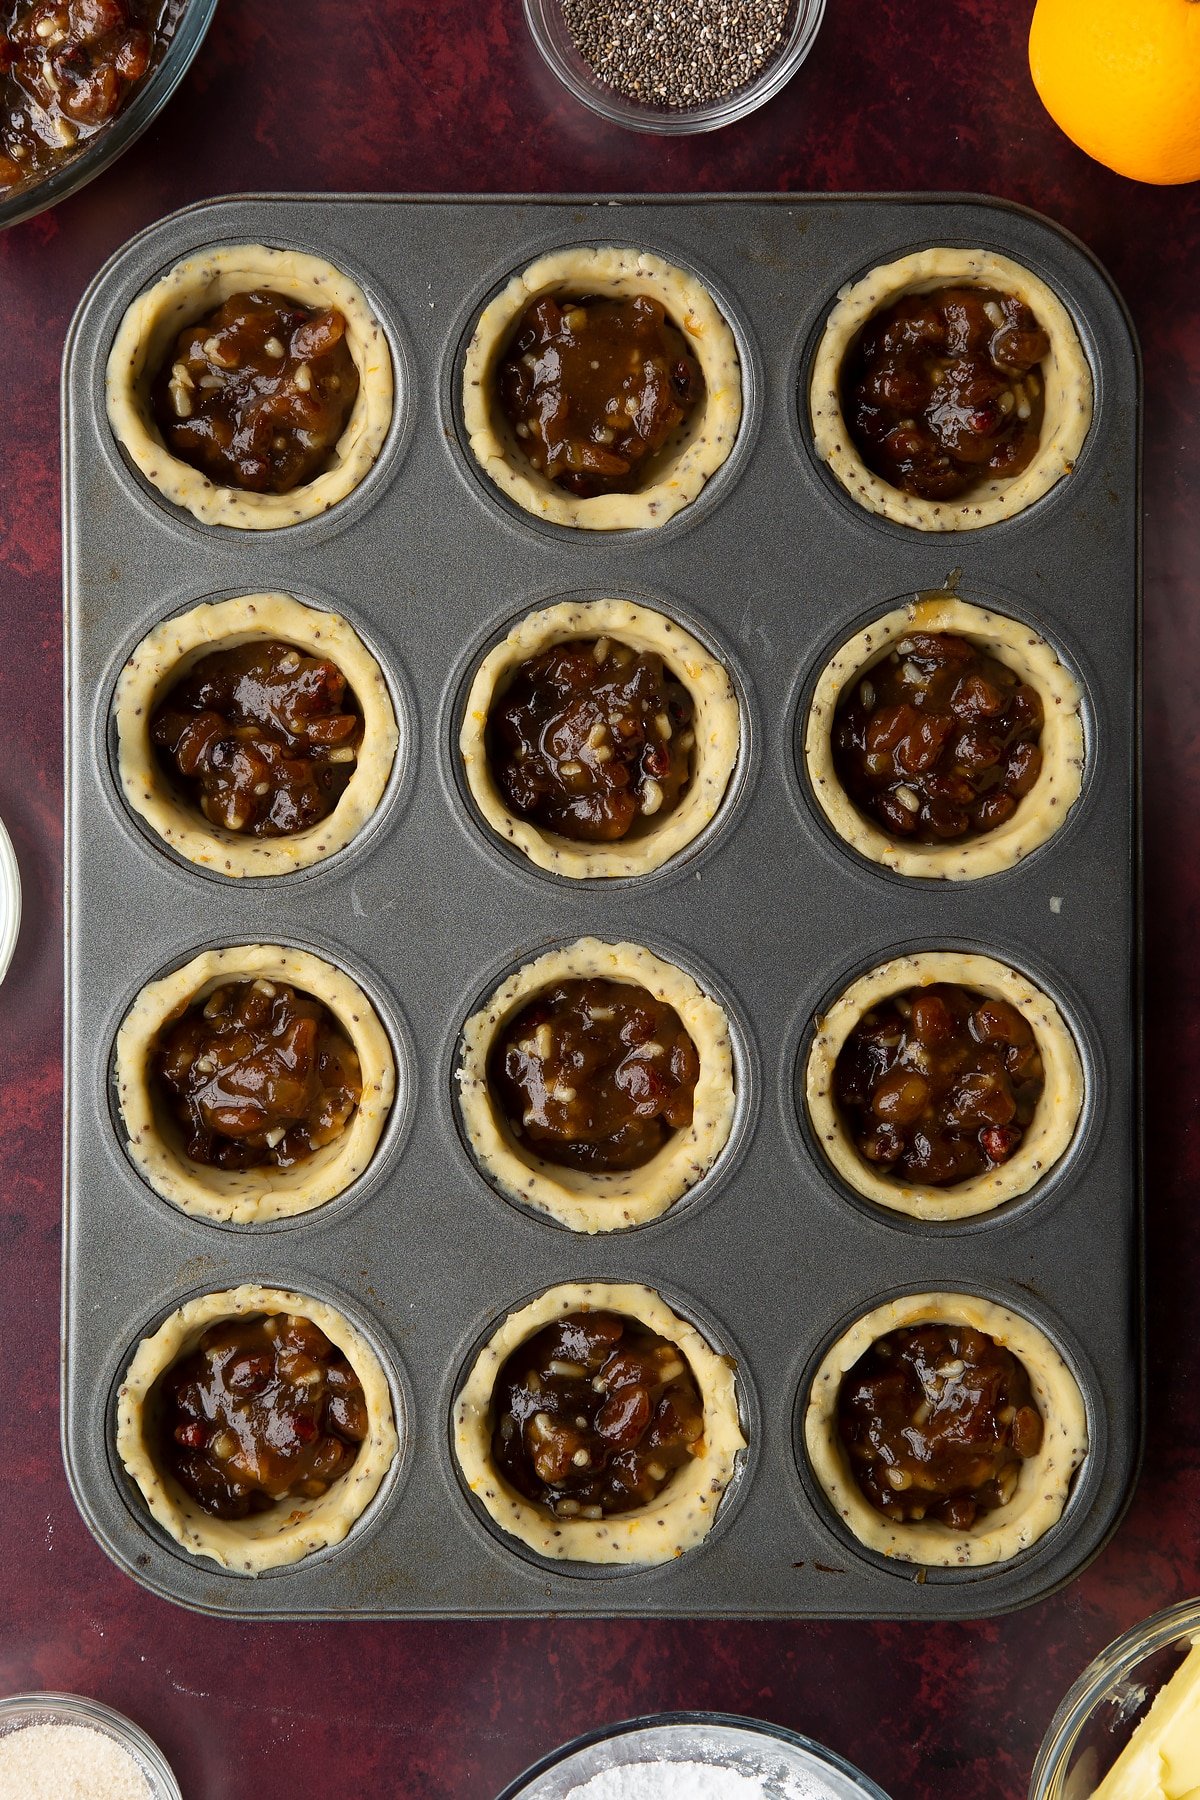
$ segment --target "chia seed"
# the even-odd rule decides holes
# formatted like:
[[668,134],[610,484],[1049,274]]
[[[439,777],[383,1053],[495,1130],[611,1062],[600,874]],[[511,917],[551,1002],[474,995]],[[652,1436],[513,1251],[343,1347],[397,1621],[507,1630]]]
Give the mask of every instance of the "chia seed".
[[561,0],[562,16],[576,50],[600,83],[646,105],[683,111],[728,97],[751,83],[776,56],[791,18],[794,0]]

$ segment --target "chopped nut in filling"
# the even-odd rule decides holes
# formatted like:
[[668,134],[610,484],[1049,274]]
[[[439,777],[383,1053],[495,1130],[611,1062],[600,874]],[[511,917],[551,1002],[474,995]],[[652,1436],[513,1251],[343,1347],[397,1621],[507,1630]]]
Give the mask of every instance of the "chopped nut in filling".
[[496,1377],[492,1403],[492,1448],[497,1469],[527,1499],[563,1518],[599,1518],[652,1504],[677,1470],[704,1452],[704,1409],[693,1373],[677,1346],[623,1315],[600,1311],[572,1313],[544,1327],[510,1354]]
[[870,1008],[853,1028],[839,1054],[834,1073],[835,1099],[853,1143],[870,1164],[904,1182],[947,1186],[976,1176],[1012,1158],[1031,1122],[1044,1086],[1044,1069],[1034,1031],[1022,1014],[1008,1002],[944,982],[911,989]]
[[246,1169],[268,1164],[289,1169],[340,1136],[362,1096],[360,1064],[353,1046],[323,1003],[283,983],[261,979],[227,982],[162,1028],[152,1057],[151,1082],[180,1126],[186,1155],[194,1161],[227,1169]]
[[256,837],[289,835],[311,828],[334,810],[354,771],[362,737],[362,722],[344,676],[336,665],[278,641],[257,641],[206,655],[170,690],[152,715],[150,737],[169,776],[215,825]]
[[834,766],[844,789],[857,808],[894,837],[926,844],[966,839],[987,833],[1009,820],[1041,775],[1043,708],[1038,692],[1005,664],[954,633],[917,633],[905,638],[849,688],[834,717],[832,747]]
[[895,488],[927,500],[948,500],[993,479],[1014,477],[1026,468],[1037,454],[1044,407],[1042,361],[1050,352],[1050,340],[1026,302],[987,288],[950,286],[931,292],[907,294],[869,320],[849,348],[841,372],[842,411],[847,428],[868,468]]
[[691,414],[705,393],[703,375],[684,338],[660,302],[643,294],[627,298],[545,296],[532,302],[518,322],[498,370],[498,392],[503,411],[533,469],[578,497],[636,490],[645,464]]
[[517,1141],[534,1155],[562,1166],[597,1172],[637,1168],[650,1161],[676,1132],[691,1123],[699,1060],[695,1045],[674,1009],[635,984],[601,979],[569,979],[555,983],[518,1011],[498,1035],[488,1061],[488,1084]]
[[692,699],[686,688],[670,674],[661,656],[603,637],[557,643],[522,663],[490,711],[486,744],[492,771],[503,798],[513,812],[563,836],[590,842],[616,841],[675,808],[690,780],[695,742]]
[[1012,1500],[1024,1461],[1038,1453],[1043,1439],[1043,1420],[1033,1398],[1026,1368],[1011,1352],[980,1331],[959,1323],[927,1323],[896,1330],[876,1340],[842,1380],[838,1401],[838,1431],[854,1477],[869,1503],[888,1518],[900,1522],[934,1521],[956,1530],[968,1530],[977,1519]]
[[157,1386],[162,1465],[208,1514],[227,1520],[266,1510],[285,1497],[318,1498],[353,1465],[368,1431],[367,1408],[360,1379],[344,1355],[310,1319],[288,1314],[229,1320],[209,1327],[194,1350],[173,1365]]
[[0,5],[0,196],[44,178],[110,127],[159,57],[183,7],[181,0],[17,0]]
[[153,382],[153,414],[168,450],[219,485],[252,492],[285,494],[324,470],[352,412],[360,378],[346,341],[346,319],[337,309],[314,310],[268,289],[234,294],[203,318],[183,328]]

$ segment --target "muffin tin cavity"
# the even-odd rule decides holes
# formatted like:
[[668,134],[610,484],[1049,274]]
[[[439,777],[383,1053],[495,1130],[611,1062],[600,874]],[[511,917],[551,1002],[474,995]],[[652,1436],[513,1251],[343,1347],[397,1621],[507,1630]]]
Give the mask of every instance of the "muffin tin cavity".
[[[996,959],[960,950],[911,952],[886,961],[853,980],[816,1020],[805,1060],[804,1090],[810,1128],[830,1166],[851,1189],[877,1205],[927,1222],[954,1222],[976,1217],[1024,1194],[1052,1172],[1071,1145],[1085,1105],[1084,1068],[1073,1035],[1056,1004],[1023,974]],[[893,1172],[864,1154],[838,1099],[839,1072],[851,1038],[867,1017],[895,1007],[901,1015],[893,1029],[907,1033],[893,1072],[877,1087],[868,1115],[879,1125],[920,1123],[919,1099],[908,1109],[902,1078],[926,1091],[952,1022],[938,996],[947,987],[961,991],[974,1008],[966,1040],[996,1061],[1019,1030],[1040,1059],[1040,1090],[1031,1116],[1014,1149],[1002,1142],[982,1171],[938,1186]],[[963,1075],[950,1098],[951,1115],[972,1129],[989,1127],[1003,1135],[1013,1129],[1006,1076],[1001,1077],[1003,1108],[996,1111],[995,1085],[987,1075]],[[941,1016],[924,1027],[914,996],[928,996]],[[885,1108],[884,1085],[897,1097]]]
[[[837,836],[862,856],[904,877],[968,881],[1012,867],[1049,840],[1062,826],[1082,793],[1085,759],[1082,689],[1048,642],[1031,626],[943,590],[913,596],[876,618],[840,645],[821,672],[804,715],[798,722],[798,746],[812,796]],[[850,699],[877,707],[877,673],[889,674],[899,662],[898,679],[919,708],[929,679],[921,665],[922,639],[932,634],[934,642],[946,633],[998,662],[1037,697],[1042,714],[1036,749],[1040,767],[1035,779],[1024,783],[1011,816],[990,828],[924,842],[885,828],[855,803],[840,777],[833,745],[838,712]],[[920,741],[922,713],[916,711],[911,726],[897,725],[886,738],[888,753],[915,776],[914,784],[896,791],[915,819],[921,816],[923,771],[934,771],[936,786],[946,787],[945,754],[939,755],[937,742]],[[989,743],[989,719],[979,707],[992,707],[1001,695],[955,695],[950,700],[962,742],[980,761],[981,772],[1001,758],[1000,739]]]
[[[568,879],[628,879],[651,873],[689,850],[726,804],[743,751],[745,729],[734,684],[723,662],[674,619],[651,607],[620,599],[560,602],[525,616],[490,650],[476,669],[463,707],[457,745],[460,767],[475,808],[489,830],[540,868]],[[578,828],[591,834],[570,836],[541,822],[535,813],[516,811],[498,776],[496,756],[505,752],[496,730],[505,699],[528,665],[577,649],[582,670],[548,671],[560,695],[557,718],[539,739],[554,758],[544,785],[561,789],[564,802],[577,791],[592,812],[632,793],[634,818],[616,821],[620,835],[599,835],[609,829],[598,821]],[[668,700],[652,718],[642,719],[639,696],[660,661],[665,682],[683,689],[673,724]],[[606,786],[614,766],[622,785]],[[526,744],[519,744],[517,758],[526,760]]]
[[[717,304],[700,279],[647,250],[630,247],[581,245],[551,252],[514,276],[480,315],[467,348],[462,373],[462,413],[471,453],[494,485],[525,511],[554,524],[594,531],[654,528],[691,503],[733,450],[742,418],[742,381],[736,341]],[[572,316],[586,318],[586,307],[569,304],[591,300],[653,302],[677,337],[680,357],[692,356],[704,388],[666,438],[615,491],[580,495],[565,488],[532,462],[528,436],[524,442],[499,401],[498,369],[520,342],[516,336],[529,308],[546,299]]]
[[[511,972],[465,1023],[456,1075],[461,1131],[482,1173],[505,1197],[572,1230],[588,1233],[618,1231],[658,1219],[709,1173],[727,1148],[738,1113],[737,1065],[729,1016],[720,1002],[683,969],[641,945],[584,938],[546,952]],[[537,1151],[538,1140],[509,1115],[497,1085],[505,1042],[532,1067],[532,1082],[539,1093],[553,1072],[544,1107],[550,1121],[572,1105],[612,1106],[628,1128],[626,1095],[641,1103],[671,1080],[675,1052],[658,1037],[677,1030],[691,1049],[689,1120],[669,1130],[664,1113],[662,1146],[630,1163],[607,1168],[602,1153],[594,1166],[567,1166]],[[574,1053],[562,1031],[580,1030],[553,1017],[548,1003],[556,994],[585,984],[596,1000],[586,1004],[582,1044],[610,1031],[608,1059],[596,1073],[573,1074],[569,1066]],[[529,1043],[515,1042],[514,1031],[525,1020]],[[627,1004],[632,1016],[625,1022],[613,1012]]]
[[[64,378],[68,744],[64,1445],[73,1486],[97,1539],[125,1569],[171,1600],[235,1617],[980,1617],[1052,1592],[1094,1554],[1120,1512],[1136,1463],[1139,1429],[1136,939],[1138,376],[1125,314],[1094,262],[1044,220],[985,202],[791,197],[604,201],[296,197],[221,200],[162,221],[121,250],[97,280],[72,329]],[[812,456],[797,399],[834,294],[909,249],[983,243],[1039,274],[1072,314],[1101,396],[1080,468],[1009,527],[939,538],[865,511]],[[165,1535],[115,1458],[115,1392],[138,1345],[185,1295],[270,1281],[377,1324],[381,1362],[408,1390],[402,1466],[339,1547],[236,1582]],[[112,436],[104,380],[117,330],[166,271],[266,237],[353,275],[384,330],[399,388],[395,418],[369,475],[319,518],[266,531],[208,523],[161,495]],[[1027,1553],[976,1568],[915,1571],[848,1541],[795,1444],[796,1394],[828,1345],[827,1330],[896,1292],[983,1295],[1032,1318],[1069,1351],[1087,1405],[1089,1452],[1063,1518]],[[511,1311],[566,1285],[648,1290],[727,1359],[744,1439],[712,1531],[670,1561],[572,1562],[521,1543],[488,1516],[457,1472],[452,1413],[475,1360]],[[882,618],[937,592],[964,595],[991,632],[1014,620],[1079,679],[1087,788],[1041,844],[1022,836],[998,879],[915,879],[840,839],[803,771],[809,709],[831,659]],[[735,348],[741,415],[699,489],[673,492],[658,522],[583,529],[522,508],[471,454],[461,387],[471,334],[513,278],[582,244],[696,275]],[[338,847],[293,873],[225,872],[157,832],[121,788],[115,696],[125,665],[154,633],[263,594],[347,623],[381,674],[398,739],[381,798]],[[1083,1065],[1080,1120],[1040,1149],[1019,1196],[915,1216],[862,1193],[828,1159],[802,1092],[814,1023],[857,977],[892,959],[959,949],[1032,979],[1069,1026],[1063,1062]],[[485,735],[479,677],[548,614],[593,647],[649,618],[708,658],[722,756],[700,775],[703,803],[675,842],[690,790],[567,870],[553,833],[518,844],[463,765]],[[259,1168],[180,1192],[179,1148],[127,1086],[158,1016],[218,977],[249,952],[284,960],[244,969],[253,982],[312,958],[368,1000],[396,1074],[372,1144],[332,1139],[283,1197]],[[487,1032],[538,988],[550,958],[556,982],[659,981],[700,1066],[687,1123],[688,1047],[661,1010],[641,1045],[600,1040],[575,1067],[616,1066],[655,1102],[636,1122],[564,1092],[539,1114],[535,1062],[565,1090],[575,1010],[613,1002],[569,989],[553,1018],[521,1022],[501,1120],[487,1096]],[[657,730],[657,699],[640,717],[639,757]],[[678,1059],[660,1093],[651,1043]],[[262,1266],[264,1244],[294,1254],[287,1268]]]
[[[701,1548],[720,1518],[722,1527],[747,1480],[755,1426],[747,1385],[736,1359],[709,1328],[697,1326],[673,1302],[645,1284],[590,1281],[557,1283],[495,1321],[472,1351],[457,1381],[450,1421],[451,1450],[460,1484],[473,1510],[507,1552],[571,1573],[598,1576],[676,1564],[681,1556]],[[564,1441],[573,1428],[580,1444],[570,1461],[573,1468],[590,1456],[599,1473],[606,1455],[619,1461],[622,1451],[605,1449],[605,1432],[629,1423],[638,1402],[638,1343],[629,1341],[629,1329],[661,1341],[665,1384],[642,1389],[648,1400],[649,1432],[672,1442],[685,1427],[669,1383],[680,1376],[691,1383],[704,1425],[690,1452],[663,1451],[663,1467],[627,1427],[630,1447],[661,1485],[652,1500],[614,1509],[596,1504],[535,1502],[515,1487],[496,1457],[500,1417],[496,1393],[523,1346],[563,1325],[576,1327],[567,1348],[587,1359],[583,1364],[551,1360],[542,1376],[535,1367],[532,1378],[543,1393],[547,1379],[564,1389],[565,1398],[552,1392],[546,1402],[555,1412],[539,1412],[523,1430],[524,1444],[535,1444],[533,1465],[558,1487],[557,1434]],[[579,1392],[604,1390],[589,1431],[563,1412],[575,1383]],[[529,1375],[519,1391],[529,1393]]]
[[[808,388],[807,405],[815,454],[857,504],[896,523],[925,532],[974,530],[1015,517],[1072,474],[1093,419],[1093,375],[1069,309],[1047,283],[1013,258],[990,250],[930,247],[878,267],[839,290],[816,349]],[[906,297],[931,296],[952,289],[975,289],[1024,302],[1048,339],[1048,349],[1037,365],[1036,403],[1043,413],[1036,450],[1028,466],[1013,474],[982,478],[953,498],[924,497],[907,492],[868,467],[846,423],[843,377],[847,355],[868,323]],[[1000,384],[998,377],[978,393],[978,379],[953,400],[955,410],[981,409],[971,417],[984,422],[995,413],[991,386]],[[1017,385],[1016,408],[1029,409],[1028,380]],[[896,388],[908,378],[902,367],[883,385]],[[988,322],[1004,328],[996,299],[987,300],[996,316]],[[914,419],[901,420],[899,429],[913,430]],[[932,347],[941,355],[947,347],[939,342]]]
[[[153,1540],[174,1557],[216,1565],[222,1575],[275,1576],[302,1564],[306,1577],[353,1534],[355,1548],[372,1531],[403,1475],[413,1422],[407,1384],[392,1355],[344,1298],[252,1280],[230,1289],[205,1291],[186,1296],[154,1326],[148,1326],[123,1356],[110,1407],[114,1475],[134,1515],[153,1522]],[[285,1409],[298,1403],[303,1414],[327,1421],[321,1369],[327,1355],[350,1371],[357,1382],[357,1454],[332,1478],[234,1517],[216,1513],[185,1488],[167,1463],[168,1402],[164,1390],[173,1370],[203,1349],[207,1333],[226,1327],[264,1331],[249,1353],[235,1354],[229,1398],[250,1393],[240,1404],[247,1420],[233,1432],[225,1429],[212,1466],[234,1456],[241,1474],[256,1470],[255,1444],[288,1454]],[[301,1453],[314,1432],[294,1427],[289,1451]],[[272,1414],[255,1423],[250,1416],[259,1395]],[[288,1344],[285,1333],[296,1324],[306,1334],[303,1343]],[[307,1395],[314,1380],[322,1387],[316,1410]],[[325,1338],[325,1350],[314,1347],[309,1326]]]
[[[197,605],[160,623],[141,641],[122,668],[113,699],[118,774],[125,801],[142,823],[177,855],[207,872],[236,877],[286,874],[318,864],[347,846],[372,820],[381,805],[400,751],[400,734],[388,686],[380,666],[348,621],[279,593],[254,593]],[[313,742],[323,758],[317,773],[337,781],[337,799],[316,822],[258,837],[247,830],[256,801],[245,792],[254,774],[221,783],[208,817],[159,752],[153,733],[156,715],[198,664],[216,654],[278,646],[285,653],[275,679],[286,684],[307,662],[332,663],[346,684],[338,730],[353,717],[359,722],[351,738],[325,748],[320,735]],[[261,768],[253,796],[268,792],[269,769]],[[312,730],[319,735],[330,720],[314,710]],[[282,755],[305,755],[305,746],[281,745]],[[308,720],[301,715],[295,727],[303,737]],[[227,741],[218,747],[228,765]],[[330,699],[325,713],[338,710]]]
[[[1048,1553],[1067,1513],[1092,1486],[1105,1446],[1095,1407],[1095,1378],[1074,1354],[1063,1354],[1057,1321],[1036,1319],[1026,1304],[947,1286],[940,1291],[902,1292],[844,1321],[806,1371],[795,1399],[795,1442],[801,1474],[849,1552],[909,1581],[917,1564],[921,1579],[972,1581],[1015,1559],[1027,1561]],[[918,1467],[910,1473],[898,1458],[885,1471],[904,1509],[891,1515],[872,1502],[855,1468],[845,1430],[870,1415],[881,1442],[892,1437],[918,1391],[922,1399],[912,1415],[911,1436],[927,1433]],[[960,1499],[967,1490],[954,1482],[954,1470],[976,1480],[985,1499],[973,1518],[949,1522],[940,1517],[937,1478]],[[1013,1389],[994,1369],[976,1378],[977,1359],[997,1353],[1028,1389]],[[916,1350],[912,1371],[904,1371],[902,1344],[944,1331],[965,1334],[956,1344],[930,1336]],[[1019,1447],[1016,1463],[996,1457],[1000,1478],[982,1479],[989,1457],[1010,1441]],[[969,1429],[975,1430],[981,1459],[972,1469],[961,1452]],[[855,1385],[876,1380],[885,1375],[872,1400]],[[889,1346],[885,1360],[871,1353],[880,1343]],[[1039,1422],[1033,1433],[1027,1428],[1030,1410]],[[882,1403],[893,1415],[872,1410]]]
[[[204,952],[142,988],[117,1033],[113,1076],[130,1159],[156,1193],[184,1211],[215,1221],[260,1224],[309,1212],[340,1195],[365,1174],[379,1145],[396,1094],[397,1068],[390,1041],[367,995],[345,971],[308,952],[275,945],[240,945]],[[168,1031],[194,1016],[199,1032],[229,1030],[219,1009],[229,995],[250,997],[257,1017],[223,1042],[215,1035],[201,1042],[188,1076],[192,1114],[219,1119],[217,1143],[232,1149],[244,1143],[248,1131],[267,1140],[264,1156],[238,1167],[191,1155],[157,1069]],[[289,1092],[302,1080],[336,1085],[341,1070],[325,1067],[337,1053],[322,1046],[308,1017],[290,1018],[291,994],[311,1013],[317,1001],[347,1060],[355,1101],[336,1103],[336,1119],[281,1166],[269,1154],[290,1144],[289,1122],[303,1118]]]
[[[276,530],[320,515],[351,494],[371,471],[391,427],[394,402],[394,368],[384,327],[359,284],[321,257],[254,244],[217,245],[183,259],[140,294],[123,315],[107,359],[105,382],[108,419],[115,440],[155,491],[205,524],[249,530]],[[318,315],[333,308],[345,322],[345,342],[358,375],[358,388],[352,408],[323,468],[287,492],[260,491],[219,483],[168,450],[156,419],[152,391],[173,355],[179,332],[205,319],[236,295],[271,292]],[[171,410],[182,420],[193,415],[200,396],[199,381],[217,382],[236,367],[218,340],[205,340],[208,373],[195,378],[184,361],[171,364]],[[314,385],[309,363],[299,362],[292,385],[311,397]],[[268,360],[291,367],[284,346],[269,338]],[[259,411],[265,420],[275,397],[271,394]]]

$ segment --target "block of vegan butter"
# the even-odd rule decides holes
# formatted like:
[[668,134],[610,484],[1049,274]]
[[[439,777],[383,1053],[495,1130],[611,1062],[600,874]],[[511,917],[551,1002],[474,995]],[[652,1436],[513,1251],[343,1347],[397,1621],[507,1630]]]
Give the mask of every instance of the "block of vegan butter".
[[1092,1794],[1091,1800],[1200,1800],[1200,1643],[1195,1643],[1187,1658],[1157,1696],[1109,1773]]

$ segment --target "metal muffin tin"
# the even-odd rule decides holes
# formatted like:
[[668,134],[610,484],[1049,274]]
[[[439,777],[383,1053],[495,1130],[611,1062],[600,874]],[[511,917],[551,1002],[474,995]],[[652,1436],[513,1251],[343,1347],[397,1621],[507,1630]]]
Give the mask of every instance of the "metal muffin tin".
[[[617,201],[256,196],[196,206],[153,226],[118,253],[94,281],[71,330],[64,370],[68,771],[64,1448],[75,1495],[94,1533],[116,1562],[153,1590],[203,1611],[241,1616],[983,1616],[1041,1597],[1081,1569],[1118,1519],[1139,1459],[1141,1366],[1138,949],[1139,366],[1127,316],[1103,274],[1077,242],[1020,208],[958,197],[736,197]],[[462,1489],[450,1448],[451,1399],[474,1349],[502,1316],[547,1285],[588,1278],[646,1282],[737,1358],[750,1450],[706,1542],[669,1566],[617,1571],[538,1563],[489,1526]],[[276,533],[204,528],[159,500],[122,461],[103,410],[104,360],[126,305],[160,273],[197,247],[248,240],[319,253],[361,281],[387,326],[399,383],[395,421],[379,462],[359,491],[323,517]],[[658,1223],[588,1239],[523,1212],[492,1190],[459,1132],[452,1081],[460,1026],[505,969],[583,933],[641,942],[692,969],[729,1008],[739,1046],[740,1116],[734,1143],[709,1177]],[[111,706],[121,663],[154,623],[205,598],[276,588],[345,614],[382,663],[400,719],[403,749],[380,816],[347,851],[303,875],[234,882],[178,862],[128,812],[114,776]],[[505,503],[471,462],[455,398],[462,353],[479,311],[509,275],[553,247],[616,242],[645,247],[701,275],[739,339],[746,405],[737,447],[696,503],[658,531],[617,535],[548,528]],[[971,533],[925,534],[866,515],[813,459],[804,398],[809,360],[837,289],[873,266],[928,243],[991,247],[1028,264],[1064,296],[1096,380],[1095,422],[1074,474],[1018,519]],[[1064,828],[1016,870],[972,883],[905,882],[865,862],[832,836],[809,793],[797,749],[807,695],[832,648],[903,595],[940,586],[954,573],[963,596],[1029,620],[1057,646],[1084,685],[1088,759],[1084,793]],[[296,943],[344,965],[373,996],[397,1048],[401,1095],[374,1165],[356,1188],[317,1212],[270,1228],[219,1227],[176,1211],[146,1186],[127,1157],[110,1085],[113,1037],[138,988],[206,944]],[[479,658],[516,617],[557,598],[579,594],[640,598],[682,621],[726,659],[743,705],[743,758],[724,815],[690,854],[637,882],[573,883],[540,872],[487,836],[466,798],[454,749],[465,686]],[[114,1391],[138,1340],[187,1295],[258,1279],[333,1299],[367,1332],[391,1374],[405,1446],[391,1478],[343,1546],[254,1581],[191,1558],[157,1529],[114,1455]],[[834,1335],[887,1294],[960,1288],[1007,1302],[1044,1327],[1070,1361],[1086,1397],[1092,1446],[1063,1519],[1028,1553],[993,1570],[924,1572],[871,1555],[847,1537],[814,1487],[797,1430],[811,1371]],[[809,1138],[797,1083],[814,1011],[865,968],[908,946],[977,948],[1028,971],[1065,1011],[1087,1068],[1087,1101],[1073,1147],[1039,1190],[962,1226],[921,1226],[881,1212],[843,1190]]]

